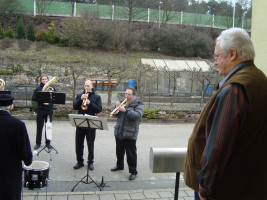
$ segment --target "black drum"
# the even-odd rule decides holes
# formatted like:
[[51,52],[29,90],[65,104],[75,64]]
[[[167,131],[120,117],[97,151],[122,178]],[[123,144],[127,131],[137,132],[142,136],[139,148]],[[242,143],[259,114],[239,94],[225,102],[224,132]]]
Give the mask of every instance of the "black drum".
[[24,187],[31,190],[45,187],[48,185],[49,179],[49,170],[50,168],[49,163],[42,161],[33,161],[31,165],[29,166],[23,166],[24,172]]

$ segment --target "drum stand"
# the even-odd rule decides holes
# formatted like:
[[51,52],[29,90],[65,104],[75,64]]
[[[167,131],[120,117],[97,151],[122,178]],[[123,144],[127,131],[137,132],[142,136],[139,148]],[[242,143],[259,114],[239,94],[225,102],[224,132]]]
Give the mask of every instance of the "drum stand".
[[[87,175],[85,176],[72,188],[71,192],[73,192],[75,188],[78,184],[82,182],[82,183],[89,184],[94,183],[100,190],[101,192],[102,190],[102,188],[93,180],[89,174],[89,166],[88,164],[87,171]],[[89,177],[91,181],[90,182],[88,181]],[[85,179],[86,177],[86,181],[82,181]]]
[[[39,197],[38,192],[40,189],[37,189],[37,193],[34,197],[34,200],[37,200],[35,199],[39,200],[38,199],[38,195]],[[23,188],[22,191],[22,200],[24,199],[23,196],[24,198],[23,193]],[[46,195],[46,200],[47,200],[47,186],[46,189],[46,194],[45,197]]]

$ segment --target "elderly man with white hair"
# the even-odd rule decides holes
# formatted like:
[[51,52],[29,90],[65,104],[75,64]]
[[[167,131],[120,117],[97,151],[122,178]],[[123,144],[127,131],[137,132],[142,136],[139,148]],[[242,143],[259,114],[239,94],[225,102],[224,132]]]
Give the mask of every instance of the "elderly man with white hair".
[[219,74],[225,78],[219,83],[218,89],[204,108],[196,124],[188,143],[188,151],[186,156],[184,177],[187,185],[195,190],[195,199],[208,200],[236,200],[267,199],[267,175],[266,171],[267,167],[267,101],[267,79],[265,74],[255,66],[254,61],[255,54],[252,42],[247,32],[240,28],[232,28],[222,32],[217,39],[214,52],[215,64],[218,68]]

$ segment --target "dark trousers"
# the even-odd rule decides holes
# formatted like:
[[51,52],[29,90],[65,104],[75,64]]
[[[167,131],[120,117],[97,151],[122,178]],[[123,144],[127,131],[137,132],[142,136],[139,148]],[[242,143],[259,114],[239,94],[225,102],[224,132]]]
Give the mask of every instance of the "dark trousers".
[[[47,110],[37,109],[37,129],[36,140],[36,144],[41,144],[42,138],[42,132],[44,124],[44,122],[47,122],[48,115],[50,118],[50,122],[52,122],[52,120],[53,110]],[[50,144],[51,141],[46,139],[46,130],[45,133],[46,144]]]
[[77,128],[76,131],[76,139],[75,137],[76,143],[76,158],[79,163],[83,163],[84,159],[83,160],[84,142],[84,138],[86,137],[87,144],[88,150],[88,164],[92,164],[94,161],[94,143],[96,135],[96,129],[89,129]]
[[129,171],[132,174],[136,174],[138,173],[136,169],[137,165],[137,155],[136,140],[125,139],[119,140],[117,137],[116,140],[116,149],[117,163],[117,167],[122,168],[124,168],[124,156],[126,151],[127,163],[128,163]]
[[200,200],[200,198],[198,194],[199,193],[195,191],[194,194],[194,200]]

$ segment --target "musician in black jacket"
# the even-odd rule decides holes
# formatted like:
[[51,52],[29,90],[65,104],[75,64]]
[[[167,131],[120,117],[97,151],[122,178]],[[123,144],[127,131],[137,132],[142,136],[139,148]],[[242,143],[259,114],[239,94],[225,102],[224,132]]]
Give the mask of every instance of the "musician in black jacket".
[[15,117],[11,116],[10,111],[12,107],[14,97],[9,94],[0,94],[0,154],[1,160],[0,171],[2,172],[1,176],[0,187],[0,200],[21,200],[22,172],[22,161],[24,161],[24,164],[28,166],[32,163],[32,154],[31,147],[25,123]]
[[[78,110],[78,114],[86,114],[95,116],[102,111],[102,104],[101,97],[97,94],[95,92],[92,81],[88,79],[86,79],[84,85],[84,89],[83,93],[77,94],[76,98],[73,104],[73,109]],[[76,130],[76,136],[75,140],[76,144],[76,154],[77,164],[72,168],[77,169],[78,169],[84,166],[83,159],[84,142],[84,138],[86,137],[88,149],[88,168],[91,170],[95,169],[94,168],[94,144],[96,133],[96,129],[94,128],[85,128],[77,127]],[[87,108],[82,109],[82,105]]]
[[[38,102],[37,115],[36,121],[37,123],[36,143],[36,144],[34,147],[35,150],[39,148],[40,148],[42,139],[42,132],[44,124],[45,121],[46,123],[49,115],[50,121],[51,122],[52,122],[53,108],[53,104],[49,103],[44,103]],[[35,89],[32,97],[32,101],[37,101],[37,92],[42,90],[44,86],[48,81],[49,80],[48,76],[41,76],[40,79],[40,85]],[[50,143],[52,142],[46,138],[46,133],[45,131],[46,146],[49,148],[51,148]],[[50,90],[56,91],[54,90],[56,89],[50,86]]]

